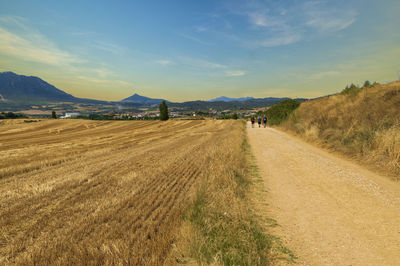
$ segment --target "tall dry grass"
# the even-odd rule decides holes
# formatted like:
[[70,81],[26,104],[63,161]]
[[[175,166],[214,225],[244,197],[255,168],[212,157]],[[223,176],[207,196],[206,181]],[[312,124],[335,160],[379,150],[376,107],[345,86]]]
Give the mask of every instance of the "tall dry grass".
[[281,126],[304,137],[310,141],[319,143],[323,145],[358,159],[367,164],[375,165],[399,176],[400,172],[400,81],[396,81],[385,85],[377,85],[373,87],[365,88],[356,93],[333,95],[302,103],[301,105],[288,120]]
[[[232,121],[175,121],[161,122],[119,121],[49,120],[30,124],[19,120],[0,124],[0,264],[35,265],[95,265],[102,264],[125,265],[129,264],[150,265],[163,264],[175,241],[175,236],[182,222],[182,215],[196,194],[196,184],[215,169],[220,169],[219,164],[228,165],[230,147],[237,141],[237,130],[242,124]],[[222,158],[216,164],[213,158]],[[214,186],[225,186],[220,182]]]

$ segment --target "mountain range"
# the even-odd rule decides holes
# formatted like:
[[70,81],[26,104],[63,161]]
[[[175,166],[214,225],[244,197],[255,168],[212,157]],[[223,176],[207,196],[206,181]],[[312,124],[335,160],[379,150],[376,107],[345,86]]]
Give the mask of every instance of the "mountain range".
[[219,97],[214,99],[212,99],[207,102],[215,102],[219,101],[226,102],[238,101],[241,102],[243,101],[255,99],[252,97],[248,97],[236,98],[232,98],[224,96]]
[[[41,79],[34,76],[29,76],[19,75],[12,72],[2,72],[0,75],[0,103],[6,104],[11,103],[15,105],[36,103],[55,102],[70,102],[83,103],[106,104],[118,104],[140,106],[153,106],[161,103],[164,99],[156,99],[142,96],[137,93],[120,101],[114,102],[101,101],[97,100],[80,98],[76,97],[61,90]],[[229,109],[238,108],[238,109],[259,107],[272,105],[288,98],[276,98],[272,97],[266,98],[255,98],[251,97],[233,98],[223,96],[207,101],[192,101],[180,103],[167,102],[171,106],[190,109],[201,109],[205,110],[210,108]]]

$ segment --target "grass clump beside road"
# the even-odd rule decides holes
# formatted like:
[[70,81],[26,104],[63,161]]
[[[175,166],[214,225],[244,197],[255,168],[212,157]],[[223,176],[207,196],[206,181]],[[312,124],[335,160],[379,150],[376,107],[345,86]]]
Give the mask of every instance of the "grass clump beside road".
[[196,194],[184,217],[184,222],[175,252],[175,259],[178,264],[194,262],[198,264],[237,265],[270,265],[279,257],[291,258],[291,253],[281,247],[277,238],[266,233],[255,214],[250,210],[251,204],[248,196],[252,184],[251,177],[252,172],[249,155],[249,146],[247,145],[244,126],[240,130],[236,129],[233,139],[222,139],[224,150],[213,150],[208,159],[208,169],[198,186]]

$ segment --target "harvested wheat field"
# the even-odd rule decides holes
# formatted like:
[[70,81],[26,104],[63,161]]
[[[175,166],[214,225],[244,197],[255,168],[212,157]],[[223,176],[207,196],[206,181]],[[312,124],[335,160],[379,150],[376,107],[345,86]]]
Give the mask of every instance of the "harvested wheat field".
[[34,123],[25,123],[21,120],[0,123],[0,264],[61,264],[162,264],[170,252],[174,237],[182,220],[181,212],[193,196],[195,184],[209,164],[209,153],[218,154],[224,152],[228,144],[236,141],[242,132],[242,123],[235,121],[170,121],[166,122],[126,121],[44,120]]

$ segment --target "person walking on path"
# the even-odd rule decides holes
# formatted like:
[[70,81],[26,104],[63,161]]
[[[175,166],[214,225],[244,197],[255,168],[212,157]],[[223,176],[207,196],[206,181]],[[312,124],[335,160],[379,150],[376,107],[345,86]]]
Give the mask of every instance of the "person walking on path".
[[261,126],[261,120],[262,120],[260,116],[258,117],[258,121],[259,129]]
[[251,118],[251,123],[253,129],[254,127],[255,122],[255,118],[253,115]]
[[263,118],[263,122],[264,128],[266,128],[267,122],[268,119],[266,115],[264,115]]

